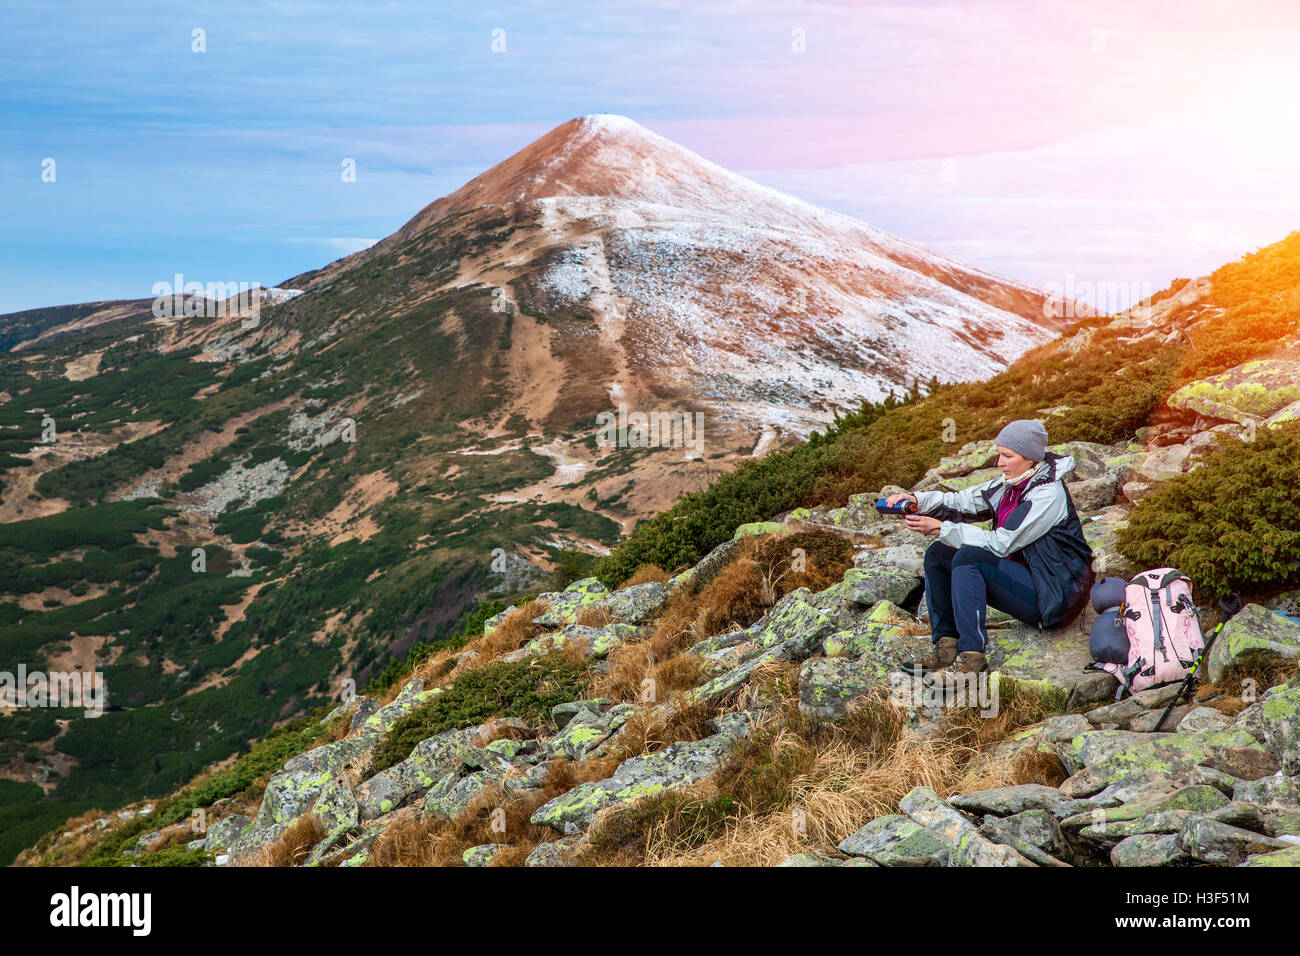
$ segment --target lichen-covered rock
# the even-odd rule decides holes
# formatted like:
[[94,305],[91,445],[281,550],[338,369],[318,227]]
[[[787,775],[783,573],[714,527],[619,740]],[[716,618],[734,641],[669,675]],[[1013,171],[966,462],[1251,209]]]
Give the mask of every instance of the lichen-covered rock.
[[1233,800],[1261,805],[1300,809],[1300,776],[1286,776],[1280,774],[1264,777],[1250,781],[1243,780],[1235,786],[1232,796]]
[[1068,797],[1056,788],[1031,783],[954,795],[948,802],[956,808],[970,812],[996,814],[1000,816],[1018,815],[1032,810],[1045,810],[1058,820],[1089,807],[1089,802]]
[[361,820],[370,820],[388,813],[400,806],[407,798],[429,788],[452,768],[462,753],[479,734],[481,728],[473,727],[446,731],[417,743],[409,757],[366,780],[355,788]]
[[963,831],[953,840],[950,865],[956,867],[1013,867],[1037,865],[1019,852],[1013,846],[991,841],[975,829]]
[[798,853],[787,857],[775,866],[780,868],[791,867],[836,867],[837,862],[817,855],[806,853]]
[[875,688],[887,684],[887,677],[881,675],[876,667],[851,658],[826,657],[808,660],[801,666],[799,674],[799,708],[801,712],[816,718],[839,721],[845,717],[851,703],[867,695]]
[[369,705],[372,711],[378,707],[378,703],[371,698],[363,695],[359,696],[349,695],[323,718],[318,723],[327,724],[332,720],[350,711],[354,711]]
[[565,756],[572,760],[581,760],[625,723],[635,710],[634,705],[625,703],[600,712],[585,710],[580,711],[554,736],[544,745],[545,752],[552,757]]
[[556,705],[551,710],[551,716],[560,730],[579,712],[585,710],[595,713],[602,713],[610,707],[613,703],[612,699],[601,697],[568,702]]
[[1119,551],[1116,541],[1118,532],[1127,526],[1126,510],[1118,505],[1091,516],[1091,520],[1081,521],[1083,534],[1094,556],[1094,565],[1098,576],[1108,575],[1120,577],[1127,580],[1140,571]]
[[1164,733],[1139,734],[1125,731],[1101,730],[1080,734],[1068,743],[1055,745],[1057,754],[1068,769],[1076,772],[1084,768],[1111,784],[1153,776],[1173,778],[1186,773],[1196,766],[1204,765],[1244,779],[1252,779],[1269,775],[1277,769],[1278,761],[1265,747],[1243,730],[1235,728],[1227,731],[1194,734]]
[[1280,850],[1259,854],[1251,855],[1239,866],[1290,867],[1300,867],[1300,846],[1292,845]]
[[752,641],[752,629],[746,628],[706,638],[698,642],[689,649],[689,653],[698,656],[716,659],[717,653]]
[[[1174,724],[1179,733],[1195,733],[1225,730],[1232,724],[1232,720],[1220,711],[1208,707],[1194,706],[1189,710]],[[1173,721],[1175,710],[1165,725],[1166,729]]]
[[1208,679],[1212,682],[1220,680],[1229,666],[1282,659],[1295,661],[1300,655],[1300,624],[1260,605],[1251,603],[1246,605],[1226,623],[1210,650],[1206,664]]
[[1207,417],[1244,424],[1265,419],[1292,403],[1300,400],[1300,362],[1283,359],[1254,359],[1241,364],[1227,371],[1192,382],[1177,390],[1165,401],[1169,407],[1193,411]]
[[1191,858],[1206,863],[1235,866],[1245,861],[1247,856],[1285,848],[1290,844],[1246,830],[1193,815],[1186,820],[1179,834],[1179,844]]
[[1120,819],[1112,820],[1100,819],[1102,811],[1097,811],[1098,820],[1079,829],[1078,838],[1083,841],[1109,847],[1131,836],[1144,833],[1151,834],[1175,834],[1180,833],[1187,819],[1194,816],[1204,819],[1204,815],[1185,810],[1164,810],[1140,815],[1130,819]]
[[281,771],[273,774],[267,784],[254,826],[258,828],[264,828],[273,824],[284,823],[294,820],[306,812],[334,777],[336,772],[328,769],[319,770]]
[[740,538],[733,537],[715,547],[690,569],[670,579],[667,586],[668,594],[683,588],[691,592],[698,592],[708,585],[727,564],[738,554],[741,543]]
[[332,834],[359,825],[359,808],[352,788],[346,777],[340,774],[334,774],[327,782],[311,809],[311,815],[319,821],[327,834]]
[[442,688],[424,689],[424,680],[415,677],[406,684],[393,701],[365,717],[359,714],[354,719],[352,727],[353,732],[364,736],[385,734],[403,717],[435,696],[443,692]]
[[588,577],[572,583],[561,592],[544,592],[538,596],[538,600],[547,603],[548,611],[532,619],[534,624],[544,628],[551,629],[562,628],[575,623],[578,613],[586,607],[603,605],[608,606],[609,591],[596,577]]
[[462,855],[462,860],[467,867],[481,867],[488,866],[491,862],[502,850],[508,848],[507,844],[486,844],[468,848]]
[[769,661],[784,659],[787,653],[783,645],[763,649],[757,654],[745,660],[729,670],[686,692],[688,702],[716,703],[747,681],[758,668]]
[[1068,624],[1054,629],[1046,629],[1016,621],[1009,627],[989,631],[985,652],[989,669],[1023,681],[1044,681],[1062,701],[1074,704],[1102,700],[1112,696],[1116,685],[1115,679],[1103,672],[1083,670],[1091,661],[1088,628],[1084,626],[1085,615],[1081,614]]
[[531,820],[534,825],[549,826],[566,835],[587,830],[597,812],[608,807],[617,806],[695,782],[714,773],[724,755],[737,740],[730,733],[720,733],[698,741],[674,743],[663,751],[631,758],[620,765],[612,776],[600,781],[584,783],[572,790],[547,802],[533,813]]
[[570,865],[569,861],[573,851],[572,840],[561,840],[538,844],[525,860],[524,867],[564,867]]
[[888,563],[881,563],[849,569],[845,572],[843,580],[847,590],[847,598],[855,604],[870,606],[886,600],[896,604],[904,604],[913,592],[923,585],[923,572],[917,572]]
[[1238,715],[1234,724],[1265,745],[1281,764],[1283,774],[1290,775],[1300,774],[1300,682],[1294,681],[1269,688],[1265,695]]
[[503,738],[491,742],[485,745],[484,749],[508,760],[513,760],[519,756],[532,753],[538,750],[538,742],[534,740],[526,740]]
[[1191,450],[1187,444],[1160,447],[1148,453],[1143,459],[1132,466],[1133,480],[1149,484],[1157,484],[1179,475],[1186,469]]
[[1190,857],[1182,847],[1178,833],[1150,833],[1144,832],[1129,836],[1121,840],[1111,848],[1109,856],[1112,865],[1117,867],[1158,866],[1174,864],[1186,861]]
[[499,767],[488,767],[466,775],[460,768],[450,771],[437,781],[426,793],[422,806],[424,814],[436,819],[451,819],[466,810],[471,801],[485,789],[504,778],[505,770]]
[[262,851],[280,839],[293,824],[292,820],[261,825],[255,823],[247,827],[227,849],[228,865],[235,866],[248,865],[256,861]]
[[881,866],[946,866],[950,864],[952,849],[951,842],[928,830],[907,817],[897,814],[891,814],[873,820],[839,843],[839,849],[848,855],[866,857]]
[[932,642],[929,636],[908,633],[914,620],[906,611],[889,601],[881,600],[850,629],[838,631],[827,636],[823,644],[823,652],[829,657],[860,657],[864,654],[873,654],[873,662],[885,666],[885,674],[908,655],[916,651],[923,655],[929,651]]
[[542,635],[526,644],[520,656],[547,654],[562,649],[572,642],[582,650],[584,656],[590,658],[604,658],[625,640],[638,635],[639,629],[632,624],[616,623],[608,626],[596,627],[574,624],[567,626],[557,633]]
[[1009,845],[994,842],[979,833],[975,825],[958,810],[946,803],[930,787],[918,786],[911,791],[899,802],[899,809],[917,824],[950,842],[952,848],[950,866],[1030,866],[1035,865]]
[[[1093,708],[1086,713],[1086,719],[1100,729],[1128,729],[1129,722],[1134,718],[1153,709],[1162,708],[1170,702],[1178,691],[1178,685],[1147,689],[1122,699]],[[1164,729],[1169,729],[1175,725],[1171,724]]]
[[945,802],[931,787],[919,786],[914,788],[899,801],[900,811],[919,824],[951,841],[963,832],[975,829],[975,825],[959,811]]
[[812,593],[806,588],[800,588],[783,596],[764,617],[754,624],[751,629],[755,639],[764,649],[780,645],[792,646],[796,642],[804,648],[806,656],[819,649],[823,641],[834,629],[834,623],[828,615],[808,601]]
[[209,826],[205,832],[204,849],[211,851],[226,849],[235,843],[239,837],[248,827],[252,823],[252,819],[246,815],[236,813],[216,821]]
[[760,521],[742,524],[735,529],[732,539],[738,539],[748,536],[760,536],[770,534],[781,534],[789,530],[785,523],[776,521]]
[[350,736],[350,737],[320,746],[290,758],[285,762],[283,769],[290,772],[330,770],[340,770],[350,765],[356,766],[364,762],[381,738],[376,735]]
[[664,585],[657,582],[648,582],[616,590],[611,593],[605,603],[615,621],[623,624],[638,625],[648,620],[661,610],[666,600],[667,591]]
[[1059,857],[1067,854],[1068,850],[1057,816],[1045,809],[1035,808],[1026,810],[1004,818],[991,815],[987,816],[979,828],[980,834],[993,842],[1009,846],[1026,859],[1040,866],[1059,866],[1063,864]]

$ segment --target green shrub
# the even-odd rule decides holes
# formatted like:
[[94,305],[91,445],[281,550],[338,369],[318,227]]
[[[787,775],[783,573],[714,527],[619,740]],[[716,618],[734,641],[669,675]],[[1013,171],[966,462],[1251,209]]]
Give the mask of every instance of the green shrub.
[[469,671],[456,679],[454,684],[398,721],[373,752],[370,773],[377,773],[405,759],[419,742],[444,731],[472,726],[494,717],[517,717],[535,724],[550,719],[550,711],[556,705],[581,698],[585,692],[587,668],[582,664],[565,661],[557,654],[516,662],[495,662]]
[[1300,485],[1300,422],[1291,422],[1276,429],[1259,429],[1253,443],[1228,436],[1221,447],[1203,456],[1201,466],[1161,483],[1130,510],[1128,525],[1117,533],[1116,545],[1123,555],[1139,567],[1176,567],[1192,578],[1199,593],[1218,599],[1234,591],[1258,593],[1300,585],[1300,499],[1294,492]]

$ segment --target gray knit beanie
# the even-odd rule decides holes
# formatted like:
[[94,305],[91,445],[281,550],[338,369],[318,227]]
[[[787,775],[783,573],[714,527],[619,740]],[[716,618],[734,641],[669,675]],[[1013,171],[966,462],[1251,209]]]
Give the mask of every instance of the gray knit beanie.
[[995,441],[995,445],[1010,449],[1029,461],[1038,462],[1043,461],[1048,439],[1046,429],[1039,420],[1017,420],[1011,422],[1000,431]]

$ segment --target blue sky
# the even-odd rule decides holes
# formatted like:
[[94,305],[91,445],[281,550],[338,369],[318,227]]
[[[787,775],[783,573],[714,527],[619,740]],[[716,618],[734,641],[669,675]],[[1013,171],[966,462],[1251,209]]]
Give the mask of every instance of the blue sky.
[[[856,2],[508,3],[504,4],[276,2],[167,3],[4,0],[0,25],[0,312],[79,301],[149,296],[153,284],[183,272],[187,280],[275,283],[387,236],[424,206],[568,119],[591,112],[619,112],[737,172],[978,266],[1048,288],[1107,284],[1147,295],[1177,276],[1197,275],[1300,228],[1300,6],[1289,0],[1046,3],[1039,0]],[[356,182],[339,176],[344,158],[356,160]],[[44,160],[54,159],[54,182],[41,181]],[[493,30],[504,30],[505,51],[493,52]],[[204,30],[205,52],[194,52],[193,30]]]

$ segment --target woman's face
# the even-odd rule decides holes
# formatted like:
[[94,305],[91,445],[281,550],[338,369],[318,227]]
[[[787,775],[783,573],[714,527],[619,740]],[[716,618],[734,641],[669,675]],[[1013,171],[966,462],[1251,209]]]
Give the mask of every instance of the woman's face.
[[995,446],[998,453],[998,466],[1006,478],[1013,478],[1023,475],[1025,471],[1031,467],[1033,463],[1016,453],[1002,446]]

